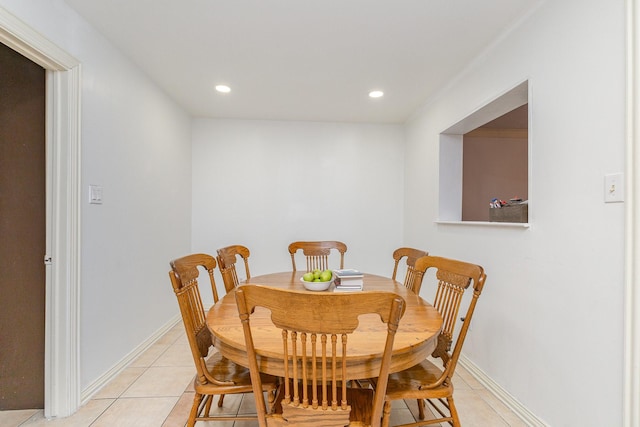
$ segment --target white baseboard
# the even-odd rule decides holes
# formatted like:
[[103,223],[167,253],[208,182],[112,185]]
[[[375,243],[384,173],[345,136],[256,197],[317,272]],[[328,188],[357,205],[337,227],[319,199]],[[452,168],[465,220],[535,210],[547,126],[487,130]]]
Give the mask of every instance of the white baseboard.
[[89,401],[93,395],[113,379],[125,368],[172,328],[181,321],[181,315],[176,315],[147,339],[140,344],[119,362],[114,366],[86,387],[81,393],[81,405],[83,405]]
[[459,359],[459,363],[477,380],[488,390],[493,394],[523,421],[528,425],[534,427],[548,427],[548,425],[536,416],[520,402],[492,379],[469,359],[462,354]]

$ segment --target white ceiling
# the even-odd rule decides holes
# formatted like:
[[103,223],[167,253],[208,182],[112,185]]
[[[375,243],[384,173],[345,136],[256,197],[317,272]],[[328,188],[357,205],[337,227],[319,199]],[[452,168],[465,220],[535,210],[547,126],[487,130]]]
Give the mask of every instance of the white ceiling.
[[[132,60],[176,101],[194,116],[229,118],[391,123],[402,123],[437,90],[448,82],[495,40],[542,0],[183,0],[64,0]],[[228,95],[214,91],[215,84],[227,84],[233,89]],[[386,96],[371,100],[367,95],[371,89],[383,90]]]

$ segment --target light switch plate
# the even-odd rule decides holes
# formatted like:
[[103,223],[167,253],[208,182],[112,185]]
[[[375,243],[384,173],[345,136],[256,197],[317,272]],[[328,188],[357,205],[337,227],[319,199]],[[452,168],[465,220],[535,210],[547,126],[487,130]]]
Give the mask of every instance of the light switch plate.
[[102,186],[96,185],[90,185],[89,188],[89,203],[92,204],[102,204],[103,200],[103,190]]
[[624,202],[624,175],[621,173],[617,173],[615,174],[609,174],[605,175],[604,180],[604,199],[605,203]]

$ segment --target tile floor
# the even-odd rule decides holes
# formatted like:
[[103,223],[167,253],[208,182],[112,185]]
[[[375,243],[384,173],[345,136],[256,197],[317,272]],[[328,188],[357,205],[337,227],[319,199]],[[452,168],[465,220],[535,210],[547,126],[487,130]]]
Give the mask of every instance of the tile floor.
[[[50,420],[45,419],[42,410],[0,411],[0,426],[7,427],[29,426],[102,427],[183,427],[188,416],[193,396],[192,382],[195,371],[182,324],[178,324],[167,333],[102,389],[73,415],[67,418]],[[456,388],[455,397],[462,425],[466,427],[493,427],[510,426],[519,427],[527,425],[480,384],[459,364],[454,382]],[[225,397],[225,404],[221,411],[240,414],[255,413],[253,397],[249,394],[242,397],[231,395]],[[412,422],[417,411],[416,401],[396,401],[393,408],[391,425]],[[196,427],[258,427],[257,421],[199,422]]]

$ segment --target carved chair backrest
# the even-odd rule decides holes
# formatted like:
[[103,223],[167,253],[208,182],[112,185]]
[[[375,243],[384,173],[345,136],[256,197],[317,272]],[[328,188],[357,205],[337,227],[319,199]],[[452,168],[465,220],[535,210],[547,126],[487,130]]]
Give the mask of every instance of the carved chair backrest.
[[240,245],[231,245],[217,250],[217,257],[218,267],[222,276],[226,291],[228,292],[239,285],[239,281],[236,269],[236,263],[238,255],[243,260],[245,271],[245,279],[250,279],[250,275],[248,259],[249,259],[250,253],[249,249]]
[[[431,356],[441,359],[445,369],[438,383],[451,380],[479,297],[483,289],[486,278],[483,268],[480,266],[460,261],[440,257],[426,256],[416,260],[416,269],[426,271],[436,269],[435,277],[437,281],[437,289],[433,304],[443,317],[443,327],[438,339],[438,344]],[[467,289],[472,289],[473,293],[468,301],[467,309],[461,314],[462,325],[454,343],[455,330],[464,294]]]
[[418,258],[428,255],[427,252],[417,249],[405,247],[396,249],[393,253],[394,265],[392,280],[396,280],[399,264],[402,259],[406,257],[406,264],[407,266],[403,283],[405,287],[411,290],[417,294],[419,294],[423,278],[424,271],[417,271],[415,268],[415,263]]
[[[285,386],[282,404],[283,413],[291,425],[324,425],[314,423],[321,419],[340,419],[347,422],[330,425],[348,425],[351,408],[346,399],[349,376],[346,357],[349,353],[350,338],[358,325],[358,315],[376,313],[387,326],[387,335],[380,352],[382,359],[377,388],[373,398],[370,415],[374,425],[378,425],[381,418],[394,338],[400,319],[404,313],[405,303],[401,297],[393,293],[376,291],[359,293],[305,292],[280,289],[256,285],[244,285],[236,288],[236,299],[244,331],[255,397],[261,396],[258,369],[259,364],[254,346],[250,320],[256,307],[263,307],[270,311],[273,324],[282,331],[283,354],[287,355],[281,375]],[[266,426],[265,403],[256,397],[260,426]],[[307,419],[315,420],[306,424]]]
[[290,244],[288,248],[291,258],[294,272],[297,270],[296,266],[295,255],[298,250],[301,250],[306,259],[306,271],[312,271],[316,269],[323,270],[329,269],[329,256],[332,250],[337,250],[340,255],[340,269],[344,269],[344,255],[347,250],[346,244],[338,241],[298,241]]
[[219,382],[211,376],[206,366],[206,358],[212,345],[212,336],[206,324],[205,313],[198,285],[198,279],[200,271],[199,266],[208,272],[211,285],[214,290],[214,298],[217,302],[217,294],[215,290],[215,282],[213,276],[213,272],[216,266],[216,261],[212,256],[204,254],[193,254],[171,261],[170,264],[172,269],[168,274],[178,301],[185,330],[196,368],[198,381],[202,384]]

